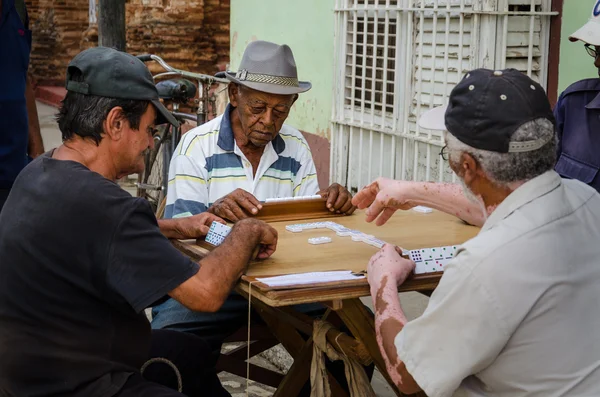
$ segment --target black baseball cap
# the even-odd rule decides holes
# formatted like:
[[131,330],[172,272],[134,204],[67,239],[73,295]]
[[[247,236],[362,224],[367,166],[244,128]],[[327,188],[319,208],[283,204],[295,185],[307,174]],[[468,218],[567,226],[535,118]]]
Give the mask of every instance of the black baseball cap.
[[[87,95],[134,100],[142,100],[151,101],[157,112],[157,124],[169,123],[175,126],[179,125],[178,121],[164,106],[160,101],[151,73],[143,62],[130,54],[105,47],[95,47],[83,51],[74,57],[67,67],[66,90]],[[83,75],[84,82],[72,81],[71,77],[76,69]]]
[[448,106],[433,109],[425,113],[418,122],[421,127],[429,129],[445,129],[462,142],[474,148],[503,153],[514,152],[526,152],[539,149],[547,143],[550,138],[519,142],[511,142],[511,137],[518,128],[528,122],[542,118],[554,122],[554,117],[549,101],[543,88],[526,75],[515,69],[498,70],[476,69],[466,74],[451,92]]

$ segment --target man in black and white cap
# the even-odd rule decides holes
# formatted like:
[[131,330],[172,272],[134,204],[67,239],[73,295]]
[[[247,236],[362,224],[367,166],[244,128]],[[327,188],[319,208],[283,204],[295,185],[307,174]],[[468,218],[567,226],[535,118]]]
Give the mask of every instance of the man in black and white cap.
[[[397,288],[415,268],[414,262],[403,258],[398,248],[387,245],[370,259],[368,276],[376,313],[376,332],[388,370],[402,392],[409,394],[422,390],[429,396],[450,396],[459,388],[469,396],[587,396],[600,395],[600,337],[596,331],[600,325],[600,197],[594,189],[577,180],[564,180],[554,171],[556,140],[551,108],[542,87],[517,70],[494,71],[480,69],[469,72],[451,92],[448,108],[439,108],[422,115],[422,127],[445,130],[445,155],[464,188],[466,195],[476,202],[485,221],[479,234],[459,247],[456,256],[448,265],[422,316],[408,323],[400,305]],[[383,187],[375,184],[356,194],[355,203],[360,207],[368,207],[368,218],[381,217],[380,224],[396,209],[381,197],[388,195],[396,201],[393,183]]]
[[[156,122],[177,122],[158,100],[158,93],[147,67],[134,56],[108,48],[91,48],[77,55],[68,66],[66,87],[68,91],[57,117],[63,140],[63,145],[31,162],[18,176],[0,217],[0,396],[126,397],[133,396],[229,396],[217,378],[208,344],[197,336],[171,331],[152,331],[143,310],[169,296],[192,310],[213,312],[219,309],[258,248],[258,258],[266,258],[274,252],[278,232],[263,222],[250,218],[238,222],[223,243],[198,263],[180,254],[167,238],[195,238],[205,236],[210,224],[221,219],[209,212],[182,219],[156,220],[148,202],[130,195],[116,184],[116,179],[144,170],[144,151],[153,146],[153,131]],[[141,370],[145,363],[151,364],[143,374]],[[178,383],[182,385],[182,394],[177,391]]]

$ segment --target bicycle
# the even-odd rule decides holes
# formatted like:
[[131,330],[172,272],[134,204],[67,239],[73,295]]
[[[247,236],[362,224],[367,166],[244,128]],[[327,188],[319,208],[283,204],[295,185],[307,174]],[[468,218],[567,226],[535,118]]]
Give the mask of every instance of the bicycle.
[[[172,106],[171,114],[182,124],[187,120],[200,125],[211,119],[217,116],[216,103],[217,91],[209,92],[214,83],[229,84],[227,79],[182,70],[171,67],[159,56],[151,54],[144,54],[136,57],[144,62],[154,61],[166,71],[153,76],[160,98],[167,104]],[[138,197],[143,197],[149,201],[159,219],[164,212],[165,200],[168,188],[168,169],[173,154],[181,138],[183,128],[169,125],[162,125],[157,128],[157,132],[154,136],[154,148],[145,155],[145,170],[138,175],[138,180],[136,184]],[[180,112],[181,107],[188,107],[192,113]]]

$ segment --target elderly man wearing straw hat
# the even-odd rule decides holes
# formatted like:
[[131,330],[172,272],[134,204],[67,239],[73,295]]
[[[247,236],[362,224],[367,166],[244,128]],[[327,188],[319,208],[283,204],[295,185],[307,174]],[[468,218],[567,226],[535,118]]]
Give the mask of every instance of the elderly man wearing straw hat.
[[[246,47],[238,72],[225,72],[225,77],[231,81],[228,88],[230,102],[223,115],[188,132],[177,147],[169,170],[169,186],[165,216],[171,218],[188,216],[206,211],[234,221],[256,214],[261,208],[260,202],[270,198],[305,196],[319,194],[327,198],[327,206],[332,211],[350,215],[355,209],[351,202],[352,196],[344,187],[334,184],[319,192],[315,167],[307,142],[298,130],[284,123],[299,94],[309,90],[312,83],[298,81],[296,65],[290,46],[255,40]],[[195,333],[212,342],[217,352],[225,337],[243,325],[247,315],[247,301],[240,296],[233,294],[217,314],[192,313],[172,299],[153,309],[153,327],[176,329]],[[314,305],[307,305],[305,312],[317,309]]]

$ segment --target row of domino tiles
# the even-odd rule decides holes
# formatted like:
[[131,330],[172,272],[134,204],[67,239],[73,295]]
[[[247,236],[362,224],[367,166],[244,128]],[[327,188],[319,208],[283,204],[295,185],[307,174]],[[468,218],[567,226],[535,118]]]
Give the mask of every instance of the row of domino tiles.
[[319,195],[309,195],[305,196],[288,197],[276,198],[267,198],[264,203],[279,202],[283,202],[299,200],[316,199],[320,199],[323,197]]

